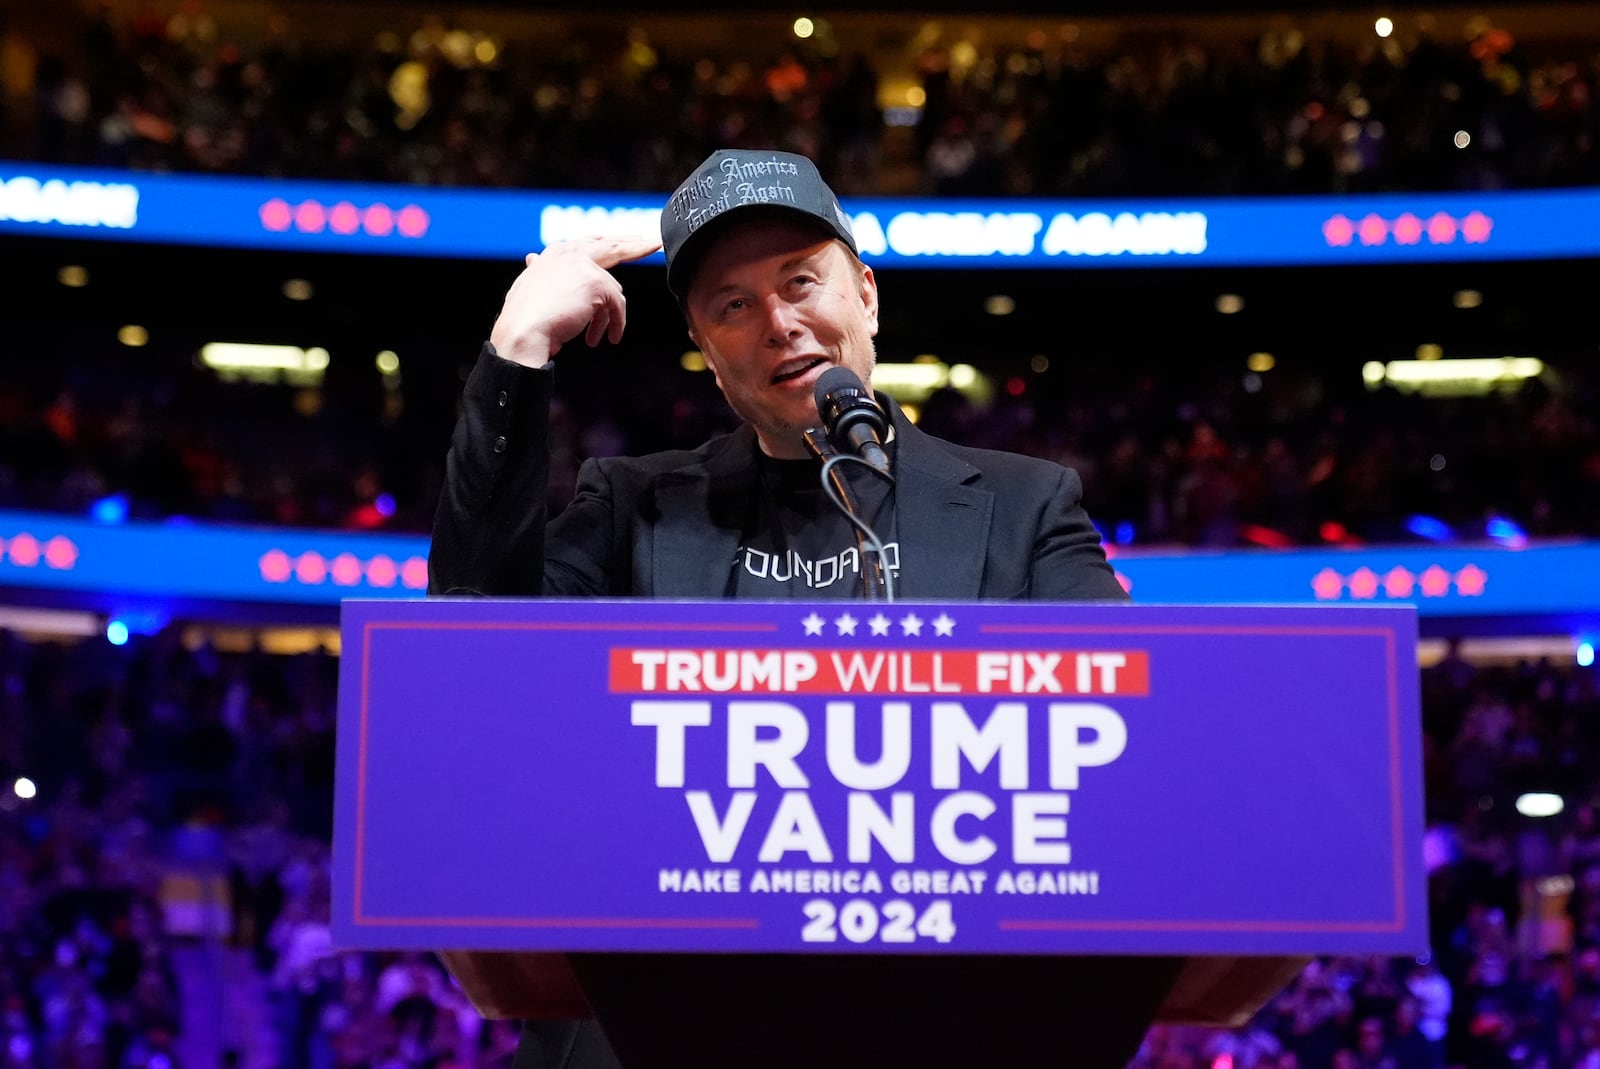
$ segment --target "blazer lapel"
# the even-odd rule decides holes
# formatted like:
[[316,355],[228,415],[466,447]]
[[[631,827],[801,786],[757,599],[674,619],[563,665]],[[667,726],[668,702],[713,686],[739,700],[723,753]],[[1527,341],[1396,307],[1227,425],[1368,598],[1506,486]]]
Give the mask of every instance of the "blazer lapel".
[[732,434],[703,463],[663,474],[655,483],[656,516],[651,565],[652,597],[719,598],[727,595],[732,566],[757,484],[753,433],[747,425]]
[[967,484],[981,476],[980,470],[938,447],[937,443],[910,423],[895,409],[893,413],[896,437],[896,535],[899,545],[899,596],[909,600],[926,599],[976,600],[980,595],[995,495]]
[[[907,599],[976,600],[980,595],[994,504],[993,493],[967,485],[981,475],[980,470],[950,454],[907,421],[890,401],[896,436],[896,530],[900,563],[899,596]],[[656,516],[652,536],[650,597],[719,598],[727,595],[732,565],[757,487],[754,435],[747,424],[731,435],[702,463],[663,474],[655,483]]]

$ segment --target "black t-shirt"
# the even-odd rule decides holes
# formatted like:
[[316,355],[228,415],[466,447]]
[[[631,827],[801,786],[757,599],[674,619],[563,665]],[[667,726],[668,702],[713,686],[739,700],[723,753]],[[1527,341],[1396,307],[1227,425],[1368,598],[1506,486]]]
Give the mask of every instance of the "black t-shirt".
[[[759,474],[755,503],[733,563],[732,593],[737,598],[771,600],[796,599],[863,599],[863,555],[871,568],[873,552],[860,543],[857,531],[832,503],[820,482],[821,460],[779,460],[758,453]],[[859,464],[846,462],[834,467],[843,477],[858,513],[884,542],[884,568],[897,578],[899,565],[894,516],[892,484]]]

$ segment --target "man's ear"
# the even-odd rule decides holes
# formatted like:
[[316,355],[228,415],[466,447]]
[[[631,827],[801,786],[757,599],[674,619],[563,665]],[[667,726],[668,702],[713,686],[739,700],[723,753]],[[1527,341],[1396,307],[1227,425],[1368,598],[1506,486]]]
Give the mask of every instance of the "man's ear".
[[704,349],[698,336],[690,310],[686,302],[680,302],[679,307],[684,319],[687,336],[697,349]]
[[863,264],[860,279],[860,290],[871,337],[875,337],[879,330],[879,313],[878,292],[874,275],[870,267]]

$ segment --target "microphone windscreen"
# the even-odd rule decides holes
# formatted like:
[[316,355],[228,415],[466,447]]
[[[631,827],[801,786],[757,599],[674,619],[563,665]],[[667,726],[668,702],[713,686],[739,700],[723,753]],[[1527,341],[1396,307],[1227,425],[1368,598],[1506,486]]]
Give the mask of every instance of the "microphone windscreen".
[[814,387],[814,400],[819,414],[830,431],[838,416],[839,406],[837,402],[853,395],[866,395],[867,391],[859,376],[850,369],[840,365],[834,365],[826,370],[817,380]]

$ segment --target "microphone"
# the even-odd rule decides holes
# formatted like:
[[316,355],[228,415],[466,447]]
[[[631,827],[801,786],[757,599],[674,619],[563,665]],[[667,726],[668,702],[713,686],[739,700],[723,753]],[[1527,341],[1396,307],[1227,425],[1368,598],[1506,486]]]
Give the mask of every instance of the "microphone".
[[814,398],[819,415],[834,447],[842,452],[858,456],[884,475],[890,475],[888,457],[881,444],[888,432],[888,423],[884,412],[856,374],[846,367],[835,365],[826,370],[815,383]]

